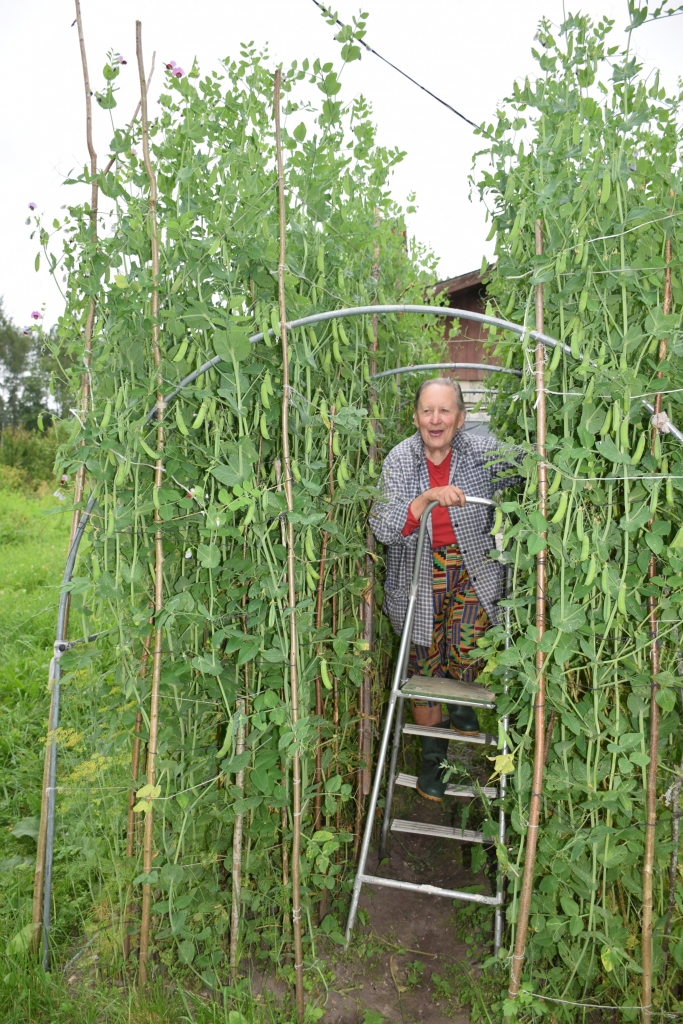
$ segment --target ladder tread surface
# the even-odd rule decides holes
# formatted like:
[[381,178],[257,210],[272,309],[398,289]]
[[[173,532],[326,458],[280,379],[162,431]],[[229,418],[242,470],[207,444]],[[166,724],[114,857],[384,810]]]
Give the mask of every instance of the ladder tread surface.
[[393,819],[391,823],[391,831],[417,834],[441,838],[455,839],[463,842],[482,843],[484,838],[482,832],[458,829],[450,827],[401,819]]
[[[479,790],[471,786],[464,786],[448,784],[445,793],[446,796],[456,796],[473,798],[479,796]],[[396,777],[395,784],[401,786],[416,789],[417,776],[404,773],[399,773]],[[499,795],[496,787],[481,787],[481,793],[485,796],[492,799],[496,799]]]
[[434,699],[448,703],[491,708],[495,707],[496,695],[477,683],[466,683],[448,678],[413,675],[401,686],[401,693],[403,697]]
[[457,733],[453,730],[427,726],[422,726],[411,723],[405,723],[402,730],[404,734],[431,737],[439,739],[447,739],[450,741],[497,746],[497,737],[489,734],[481,733],[468,735]]

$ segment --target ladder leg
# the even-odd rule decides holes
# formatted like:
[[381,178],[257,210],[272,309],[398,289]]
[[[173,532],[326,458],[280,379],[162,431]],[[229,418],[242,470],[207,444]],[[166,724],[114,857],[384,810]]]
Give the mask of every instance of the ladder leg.
[[404,716],[405,704],[404,699],[399,696],[399,704],[397,712],[387,781],[386,798],[379,848],[379,861],[383,860],[386,854],[386,847],[391,818],[391,811],[395,787],[396,769]]
[[398,693],[396,689],[392,689],[389,701],[386,720],[382,737],[367,813],[365,829],[358,864],[347,923],[345,937],[346,944],[348,944],[355,921],[371,838],[381,782],[388,749],[389,740],[398,698]]

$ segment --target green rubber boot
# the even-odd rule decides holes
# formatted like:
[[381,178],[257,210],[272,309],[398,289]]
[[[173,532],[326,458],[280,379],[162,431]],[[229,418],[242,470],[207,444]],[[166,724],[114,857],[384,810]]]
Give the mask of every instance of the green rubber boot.
[[477,735],[480,730],[478,718],[474,710],[471,706],[461,705],[448,705],[448,710],[451,726],[455,732],[465,735]]
[[[438,802],[442,801],[446,790],[446,784],[443,780],[444,772],[440,764],[446,759],[448,747],[448,738],[440,739],[422,736],[421,740],[422,752],[422,762],[421,771],[417,779],[416,786],[418,792],[423,798]],[[448,729],[451,722],[445,722],[436,728]]]

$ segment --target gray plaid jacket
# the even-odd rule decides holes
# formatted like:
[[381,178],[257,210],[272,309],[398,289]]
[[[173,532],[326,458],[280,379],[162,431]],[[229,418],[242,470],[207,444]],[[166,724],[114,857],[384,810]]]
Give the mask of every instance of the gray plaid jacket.
[[[386,546],[386,572],[384,609],[397,635],[401,633],[405,618],[418,533],[402,537],[410,504],[419,495],[430,488],[428,469],[421,435],[417,432],[390,450],[384,461],[380,485],[381,498],[373,505],[370,515],[370,526],[378,541]],[[449,483],[459,487],[465,494],[491,499],[497,491],[520,484],[519,466],[510,461],[510,455],[523,456],[523,450],[504,447],[493,438],[469,435],[460,429],[453,438]],[[495,543],[490,531],[493,524],[493,510],[486,506],[468,505],[463,508],[449,507],[450,518],[463,558],[464,564],[478,598],[493,623],[500,617],[497,605],[503,593],[504,565],[488,557]],[[424,543],[412,639],[413,643],[431,646],[433,627],[433,596],[431,544],[432,527],[431,514],[427,526],[430,544]]]

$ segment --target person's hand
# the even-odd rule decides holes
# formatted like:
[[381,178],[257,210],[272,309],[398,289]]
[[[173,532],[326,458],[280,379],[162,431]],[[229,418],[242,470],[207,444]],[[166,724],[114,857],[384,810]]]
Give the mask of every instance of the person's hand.
[[410,507],[414,517],[420,519],[428,505],[433,501],[437,501],[441,507],[462,507],[466,504],[466,500],[464,492],[453,484],[441,487],[431,488],[420,495],[412,502]]
[[466,498],[464,492],[453,484],[441,487],[433,488],[428,491],[430,501],[437,500],[441,507],[463,507],[466,503]]

